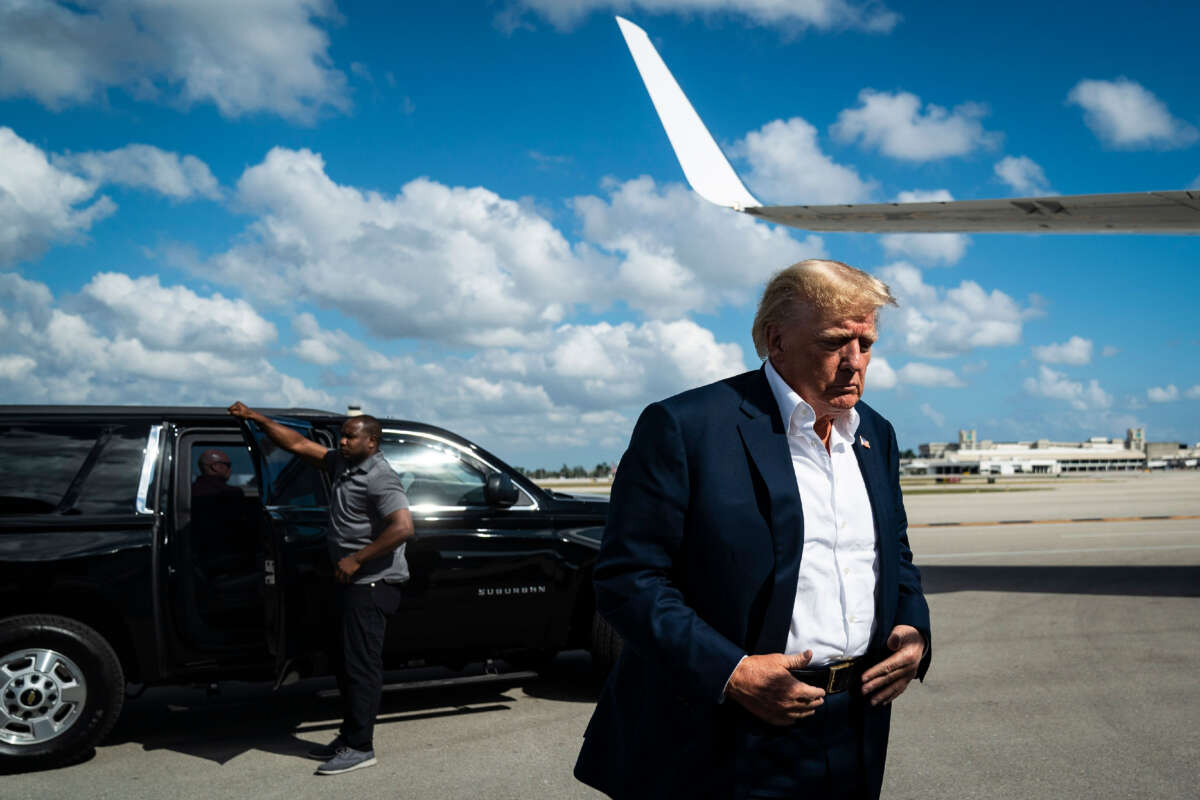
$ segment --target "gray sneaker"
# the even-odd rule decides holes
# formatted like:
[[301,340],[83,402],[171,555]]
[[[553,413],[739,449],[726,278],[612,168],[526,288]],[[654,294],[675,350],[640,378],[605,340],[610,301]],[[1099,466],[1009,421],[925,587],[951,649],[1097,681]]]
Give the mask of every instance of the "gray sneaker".
[[338,750],[334,757],[317,768],[315,775],[335,775],[374,765],[377,763],[373,750],[360,751],[342,745]]
[[324,762],[336,756],[339,749],[347,746],[340,733],[328,745],[316,745],[307,752],[308,757]]

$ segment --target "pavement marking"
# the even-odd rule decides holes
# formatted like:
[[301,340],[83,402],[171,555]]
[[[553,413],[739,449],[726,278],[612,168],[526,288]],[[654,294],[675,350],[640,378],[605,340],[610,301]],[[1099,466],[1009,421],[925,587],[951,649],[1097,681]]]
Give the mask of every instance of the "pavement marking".
[[941,522],[919,523],[909,524],[907,528],[966,527],[983,527],[1009,525],[1044,524],[1099,523],[1181,520],[1195,520],[1200,519],[1200,515],[1146,515],[1144,516],[1080,518],[1004,520],[995,521]]
[[918,565],[931,559],[965,559],[970,558],[1033,555],[1074,554],[1085,553],[1128,552],[1159,550],[1200,549],[1200,544],[1182,544],[1178,545],[1154,545],[1142,546],[1082,548],[1064,548],[996,551],[984,551],[953,553],[919,554],[913,559]]

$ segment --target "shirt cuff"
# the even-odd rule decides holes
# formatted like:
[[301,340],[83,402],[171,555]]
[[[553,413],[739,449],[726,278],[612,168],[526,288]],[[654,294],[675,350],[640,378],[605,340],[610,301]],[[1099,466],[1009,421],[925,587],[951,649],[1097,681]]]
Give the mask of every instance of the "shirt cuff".
[[744,659],[748,657],[747,655],[743,655],[739,660],[730,674],[729,678],[727,678],[717,702],[720,704],[724,703],[726,696],[726,692],[728,688],[729,682],[737,668]]

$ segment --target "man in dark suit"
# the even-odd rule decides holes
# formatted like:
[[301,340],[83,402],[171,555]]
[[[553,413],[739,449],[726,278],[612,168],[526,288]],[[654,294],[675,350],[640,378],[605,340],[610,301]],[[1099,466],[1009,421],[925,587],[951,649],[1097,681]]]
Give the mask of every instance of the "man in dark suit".
[[594,573],[598,610],[626,642],[589,725],[575,771],[577,778],[617,798],[879,797],[892,701],[929,668],[930,618],[907,539],[907,524],[899,486],[897,441],[891,424],[860,400],[880,306],[896,303],[884,283],[840,262],[809,260],[780,271],[767,285],[754,322],[754,341],[764,367],[652,404],[642,413],[614,483],[608,523]]

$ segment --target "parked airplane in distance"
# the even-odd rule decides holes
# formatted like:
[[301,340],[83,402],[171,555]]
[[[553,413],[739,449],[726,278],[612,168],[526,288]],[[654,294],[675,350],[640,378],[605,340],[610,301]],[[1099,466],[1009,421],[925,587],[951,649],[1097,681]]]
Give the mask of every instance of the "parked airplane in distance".
[[798,205],[764,206],[746,189],[650,41],[644,30],[619,15],[616,19],[684,173],[693,190],[708,201],[767,220],[805,230],[885,233],[908,232],[1127,233],[1200,234],[1200,191],[1166,191],[1000,199],[842,205]]

